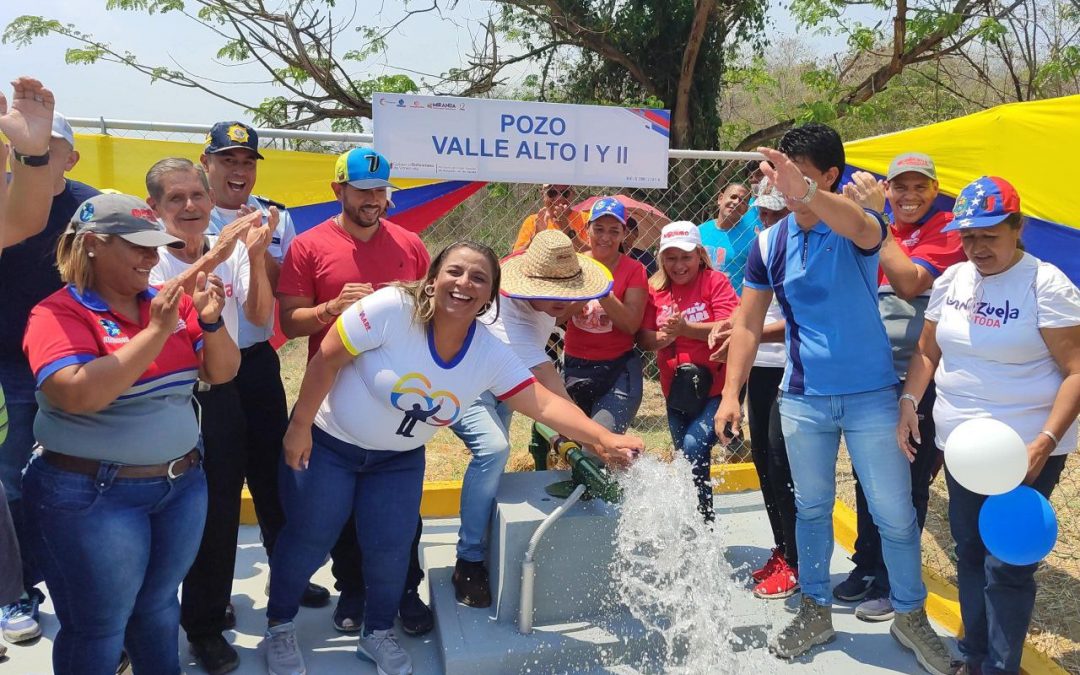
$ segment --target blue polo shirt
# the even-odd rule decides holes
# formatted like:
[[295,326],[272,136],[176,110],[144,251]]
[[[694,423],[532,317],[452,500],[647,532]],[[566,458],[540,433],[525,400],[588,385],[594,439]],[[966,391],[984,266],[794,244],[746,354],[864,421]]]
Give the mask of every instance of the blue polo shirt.
[[786,321],[786,344],[788,361],[780,389],[791,394],[822,395],[839,395],[875,391],[898,383],[893,367],[890,345],[878,311],[878,247],[864,251],[820,221],[805,232],[795,222],[794,214],[790,214],[775,226],[761,233],[748,255],[744,283],[746,287],[774,292]]

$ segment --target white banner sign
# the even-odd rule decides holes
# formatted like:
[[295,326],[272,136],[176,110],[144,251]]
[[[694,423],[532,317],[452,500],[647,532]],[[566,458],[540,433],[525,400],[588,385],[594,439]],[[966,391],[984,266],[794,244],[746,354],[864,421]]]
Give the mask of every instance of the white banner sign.
[[376,93],[372,96],[375,148],[392,163],[392,176],[406,178],[433,178],[461,180],[662,188],[667,186],[669,114],[666,110]]

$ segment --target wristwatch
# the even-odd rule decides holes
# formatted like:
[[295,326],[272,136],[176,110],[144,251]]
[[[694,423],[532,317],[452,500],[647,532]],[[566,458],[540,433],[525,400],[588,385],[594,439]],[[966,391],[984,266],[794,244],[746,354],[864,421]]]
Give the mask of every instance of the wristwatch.
[[43,154],[39,155],[27,155],[22,153],[15,149],[12,149],[12,155],[15,161],[29,167],[41,167],[49,164],[50,154],[48,150]]
[[808,186],[808,190],[804,196],[800,198],[796,197],[792,197],[792,200],[803,204],[809,204],[811,200],[812,200],[818,189],[817,183],[810,178],[803,175],[803,177]]
[[211,323],[205,322],[200,318],[198,323],[204,332],[215,332],[221,328],[224,324],[223,318],[220,316],[215,322]]

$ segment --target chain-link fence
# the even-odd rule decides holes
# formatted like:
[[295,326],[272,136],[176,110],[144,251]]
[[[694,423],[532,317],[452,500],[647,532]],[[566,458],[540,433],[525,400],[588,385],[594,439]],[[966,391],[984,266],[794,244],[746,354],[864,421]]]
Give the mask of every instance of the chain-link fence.
[[[1068,462],[1052,501],[1059,517],[1059,536],[1057,545],[1036,576],[1040,586],[1029,639],[1071,673],[1080,673],[1080,472],[1075,461]],[[620,194],[649,205],[665,216],[643,228],[633,247],[656,254],[660,221],[686,219],[700,224],[720,215],[716,197],[734,182],[751,183],[746,157],[719,153],[672,151],[668,189],[577,188],[572,198],[574,205],[594,195]],[[542,208],[544,197],[538,185],[495,183],[486,185],[420,234],[432,255],[454,240],[469,239],[485,243],[501,255],[509,253],[524,219]],[[935,480],[923,540],[924,564],[937,575],[955,584],[955,559],[948,521],[948,498],[942,475]],[[673,447],[654,360],[647,357],[643,400],[630,432],[641,435],[652,452],[669,456]],[[428,446],[428,476],[437,479],[460,479],[470,457],[458,439],[444,430]],[[333,154],[358,143],[370,142],[370,137],[306,135],[300,142],[279,137],[273,141],[278,147]],[[106,123],[106,130],[115,136],[202,143],[206,130],[188,130],[169,124],[169,130],[121,129]],[[283,348],[283,374],[290,397],[294,401],[303,371],[305,348],[294,341]],[[520,415],[516,416],[511,433],[514,450],[508,470],[530,469],[533,462],[526,449],[530,436],[528,424]],[[842,453],[838,471],[838,497],[854,508],[853,482],[847,455]],[[730,447],[716,447],[714,462],[749,462],[749,446],[739,441]],[[726,254],[751,244],[753,228],[731,228]],[[75,124],[88,133],[100,132],[101,124],[88,120]]]

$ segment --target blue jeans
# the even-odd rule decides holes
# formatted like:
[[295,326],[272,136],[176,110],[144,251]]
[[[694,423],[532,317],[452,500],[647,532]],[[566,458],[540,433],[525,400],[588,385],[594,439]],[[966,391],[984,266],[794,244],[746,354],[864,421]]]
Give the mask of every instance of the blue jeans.
[[921,574],[920,535],[911,498],[910,466],[895,441],[898,416],[895,388],[888,387],[877,391],[835,396],[817,396],[782,393],[779,406],[794,486],[797,511],[796,538],[799,554],[799,574],[802,591],[823,606],[831,605],[830,582],[830,563],[834,544],[832,518],[835,496],[835,470],[841,432],[854,468],[859,475],[871,514],[881,536],[883,553],[891,584],[890,598],[897,612],[910,612],[924,605],[926,593]]
[[451,428],[473,455],[463,478],[460,509],[461,519],[457,549],[457,558],[471,562],[482,562],[485,557],[486,534],[500,479],[506,465],[510,450],[509,429],[513,412],[507,404],[498,401],[492,393],[486,391],[471,405]]
[[282,462],[281,493],[287,521],[279,535],[271,557],[270,595],[267,608],[268,619],[272,621],[291,621],[298,612],[300,599],[311,576],[324,562],[350,515],[354,515],[361,553],[366,595],[364,626],[366,631],[391,629],[403,594],[422,493],[425,462],[424,446],[407,451],[382,451],[365,449],[334,438],[317,427],[312,427],[313,445],[307,470],[295,471]]
[[669,427],[675,448],[683,453],[692,466],[695,484],[698,488],[699,510],[708,522],[714,519],[713,504],[713,493],[710,473],[711,465],[711,450],[718,440],[713,419],[718,409],[721,399],[720,395],[708,399],[702,411],[694,417],[685,416],[669,407],[667,411]]
[[35,380],[27,364],[0,361],[0,385],[4,390],[9,418],[8,438],[0,445],[0,479],[7,493],[7,499],[18,540],[22,543],[21,550],[24,587],[28,589],[42,581],[41,571],[33,560],[33,551],[36,547],[31,540],[35,533],[27,529],[21,500],[22,474],[31,456],[35,442],[33,432],[34,419],[38,409],[35,397]]
[[[957,557],[957,577],[964,636],[959,643],[960,650],[969,664],[980,666],[984,675],[995,675],[1019,672],[1024,642],[1030,623],[1036,596],[1035,573],[1039,565],[1014,566],[1003,562],[987,551],[979,533],[978,521],[981,508],[987,497],[967,490],[955,480],[946,468],[946,480],[949,497],[949,520]],[[1050,457],[1032,487],[1048,498],[1060,479],[1067,455]]]
[[[643,396],[643,367],[640,353],[635,350],[621,366],[617,372],[603,371],[607,362],[590,361],[566,356],[564,370],[568,392],[575,404],[600,425],[615,433],[624,433],[635,417]],[[608,387],[590,386],[589,381],[611,381]]]
[[112,675],[125,648],[135,672],[180,674],[178,654],[179,608],[178,589],[197,552],[206,516],[207,486],[201,465],[190,468],[178,478],[117,479],[118,465],[104,464],[96,477],[60,470],[39,457],[29,465],[23,483],[26,521],[40,533],[36,554],[52,597],[60,625],[53,647],[53,666],[55,674]]

